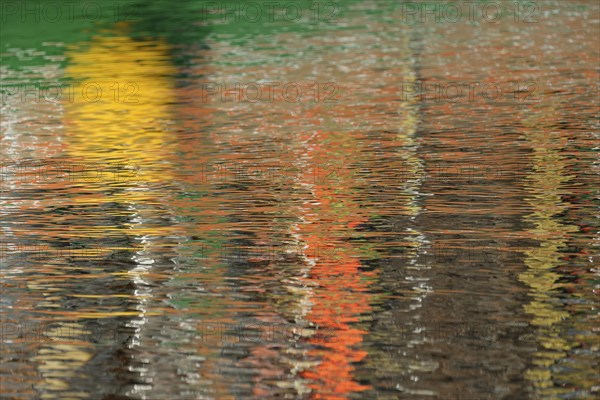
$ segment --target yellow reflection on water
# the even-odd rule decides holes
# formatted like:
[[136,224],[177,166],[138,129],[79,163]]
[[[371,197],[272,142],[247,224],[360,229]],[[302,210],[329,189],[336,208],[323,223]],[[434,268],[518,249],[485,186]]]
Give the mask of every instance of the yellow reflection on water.
[[[398,155],[402,158],[401,171],[401,181],[397,183],[401,190],[401,194],[394,203],[394,207],[400,209],[402,214],[408,216],[411,222],[422,213],[422,207],[419,203],[421,180],[424,175],[423,160],[419,157],[417,135],[419,120],[419,100],[414,93],[406,93],[407,97],[400,102],[398,112],[401,118],[397,140],[404,150]],[[429,283],[429,277],[422,271],[431,267],[418,264],[418,258],[426,245],[426,241],[422,232],[414,227],[397,227],[406,230],[410,233],[404,237],[403,242],[405,248],[406,266],[407,274],[406,278],[415,282],[411,297],[410,312],[422,307],[426,298],[433,290]],[[431,396],[436,394],[433,390],[412,389],[403,383],[418,372],[433,372],[437,367],[437,363],[424,359],[419,360],[418,356],[407,356],[405,360],[398,360],[397,356],[377,349],[378,355],[372,354],[372,361],[377,372],[383,376],[388,376],[390,368],[397,368],[401,364],[400,370],[404,376],[397,376],[402,383],[397,383],[395,387],[408,395],[423,396]],[[403,84],[410,87],[417,82],[416,66],[413,61],[409,63],[403,63],[399,69]],[[413,314],[401,314],[406,310],[398,310],[399,323],[413,328],[412,323],[419,326],[419,320],[411,321]],[[402,49],[405,54],[410,54],[409,60],[417,59],[410,47],[410,36],[404,35],[402,39]],[[412,348],[424,343],[424,339],[416,337],[412,339],[408,346]],[[421,315],[417,311],[416,318]],[[386,214],[384,209],[381,214]]]
[[73,79],[81,90],[74,90],[73,98],[66,107],[68,129],[69,153],[90,162],[102,162],[125,163],[139,168],[137,175],[130,178],[134,182],[152,182],[169,180],[165,170],[157,168],[171,149],[173,142],[167,131],[171,114],[169,106],[175,99],[173,77],[176,68],[169,63],[169,46],[161,41],[136,41],[126,36],[97,37],[88,48],[70,53],[70,63],[65,73]]
[[[38,370],[45,379],[36,386],[44,393],[40,396],[44,399],[51,399],[55,398],[66,399],[73,399],[88,398],[88,393],[69,391],[68,379],[75,377],[76,371],[92,358],[91,352],[87,351],[93,345],[85,343],[72,343],[77,338],[81,338],[90,333],[83,329],[82,325],[78,323],[59,323],[56,327],[45,333],[46,338],[51,344],[39,350],[38,354],[34,357],[34,361],[39,362]],[[60,393],[57,397],[52,391]]]
[[547,396],[556,396],[568,390],[556,388],[556,380],[551,369],[574,346],[561,335],[561,322],[569,317],[569,313],[563,310],[559,305],[558,290],[563,286],[559,281],[560,275],[553,270],[560,265],[561,250],[566,246],[568,235],[578,229],[574,226],[561,223],[555,216],[566,209],[567,205],[562,202],[561,195],[564,186],[572,177],[567,175],[567,164],[560,151],[563,144],[560,136],[551,132],[542,122],[542,118],[551,118],[557,111],[551,104],[546,110],[526,119],[524,123],[526,129],[524,135],[533,150],[533,172],[527,176],[529,198],[525,199],[534,211],[525,219],[535,227],[529,230],[529,237],[540,242],[538,246],[525,251],[527,270],[519,275],[519,279],[530,287],[531,301],[524,306],[525,311],[533,317],[531,324],[537,327],[535,340],[542,349],[534,354],[533,366],[526,371],[525,375],[538,393]]
[[[70,189],[75,202],[87,205],[118,204],[129,222],[113,226],[93,223],[113,215],[90,214],[81,216],[93,222],[84,231],[67,233],[75,237],[83,235],[99,238],[101,243],[112,237],[128,237],[141,243],[134,256],[137,265],[126,274],[135,286],[136,311],[121,310],[113,312],[107,309],[73,311],[65,313],[65,317],[78,320],[129,316],[137,320],[138,331],[151,312],[145,306],[152,294],[144,279],[153,265],[151,252],[159,249],[158,239],[171,233],[170,229],[150,221],[159,208],[161,197],[160,184],[171,180],[172,174],[165,156],[171,149],[168,128],[170,117],[169,105],[174,98],[172,77],[176,69],[169,63],[168,45],[160,41],[135,41],[119,31],[95,38],[84,46],[70,49],[66,76],[72,79],[74,90],[65,98],[64,113],[66,152],[69,157],[88,168],[119,167],[114,173],[101,173],[79,178]],[[41,347],[36,357],[43,380],[37,387],[43,398],[80,398],[92,396],[88,393],[76,393],[69,390],[69,381],[76,379],[77,371],[93,357],[96,345],[83,341],[84,329],[80,323],[61,323],[57,329],[66,329],[79,334],[66,340],[50,340]]]

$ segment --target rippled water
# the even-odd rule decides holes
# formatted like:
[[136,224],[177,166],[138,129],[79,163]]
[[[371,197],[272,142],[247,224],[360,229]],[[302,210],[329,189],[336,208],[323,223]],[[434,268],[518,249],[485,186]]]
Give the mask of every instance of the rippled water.
[[2,260],[2,394],[9,399],[93,399],[308,398],[347,399],[592,399],[599,395],[598,294],[598,197],[600,5],[592,1],[537,1],[536,23],[506,16],[497,22],[405,19],[412,9],[395,2],[367,0],[321,4],[317,15],[312,1],[292,2],[305,14],[298,22],[281,18],[282,9],[275,9],[273,21],[204,12],[206,1],[102,3],[104,17],[37,21],[5,7],[2,19]]

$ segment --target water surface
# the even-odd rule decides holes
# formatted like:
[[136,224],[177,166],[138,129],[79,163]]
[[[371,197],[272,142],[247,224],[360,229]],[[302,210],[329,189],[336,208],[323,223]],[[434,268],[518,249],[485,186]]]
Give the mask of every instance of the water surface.
[[[342,2],[315,18],[253,22],[203,14],[203,2],[114,3],[134,9],[115,18],[114,9],[94,22],[81,18],[53,23],[8,16],[2,30],[2,384],[3,397],[19,399],[227,399],[232,398],[372,399],[592,399],[598,395],[598,134],[600,7],[594,1],[539,1],[535,23],[506,17],[496,23],[405,20],[407,8],[382,0]],[[473,94],[455,98],[451,85],[474,87]],[[311,2],[297,1],[299,9],[310,10]],[[432,90],[427,95],[415,89],[424,84]],[[496,85],[482,94],[479,87]]]

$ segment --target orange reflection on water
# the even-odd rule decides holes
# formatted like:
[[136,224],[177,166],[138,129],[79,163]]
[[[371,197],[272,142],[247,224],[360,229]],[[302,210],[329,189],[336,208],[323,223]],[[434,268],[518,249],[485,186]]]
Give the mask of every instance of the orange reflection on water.
[[[353,326],[360,321],[360,316],[368,314],[371,310],[370,302],[372,296],[368,291],[369,281],[376,273],[360,271],[361,263],[353,246],[345,240],[354,228],[367,220],[353,200],[350,175],[347,170],[340,170],[335,181],[321,182],[306,174],[301,179],[311,186],[313,199],[302,206],[303,223],[298,226],[297,232],[306,246],[306,254],[315,257],[305,280],[307,286],[314,287],[310,297],[311,306],[306,318],[327,333],[306,339],[316,347],[309,351],[309,357],[320,359],[320,363],[310,369],[303,371],[301,376],[311,381],[308,385],[313,391],[312,398],[343,399],[352,393],[367,390],[370,386],[360,384],[353,378],[354,364],[367,357],[367,352],[358,348],[367,332]],[[355,157],[359,149],[353,142],[351,134],[319,131],[306,139],[306,156],[315,164],[331,160],[333,152],[344,151],[348,158]]]

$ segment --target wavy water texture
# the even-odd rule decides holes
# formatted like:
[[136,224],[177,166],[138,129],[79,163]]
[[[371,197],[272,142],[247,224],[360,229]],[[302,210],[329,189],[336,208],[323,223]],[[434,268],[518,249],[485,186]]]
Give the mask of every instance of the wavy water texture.
[[[3,13],[1,52],[2,57],[0,263],[2,333],[0,389],[3,398],[26,399],[592,399],[598,397],[598,163],[600,5],[591,1],[539,1],[535,24],[508,14],[493,24],[485,21],[407,20],[407,3],[376,0],[319,3],[297,0],[304,16],[294,21],[283,19],[285,8],[275,8],[274,20],[253,21],[221,11],[203,15],[205,1],[115,2],[101,19],[40,23]],[[72,88],[50,102],[44,87]],[[478,91],[485,84],[501,87],[501,97]],[[452,83],[477,89],[456,98]],[[134,18],[112,18],[115,6],[122,12],[135,10]]]

